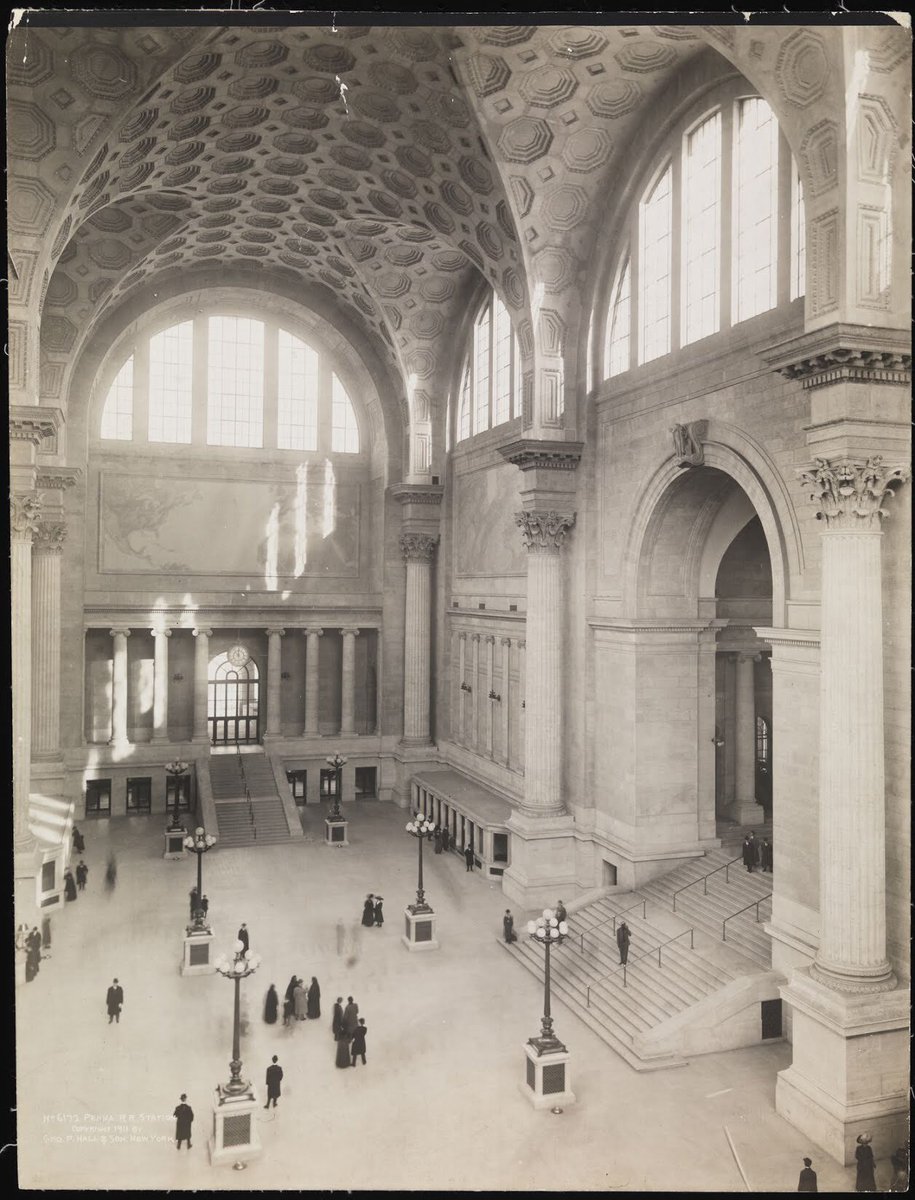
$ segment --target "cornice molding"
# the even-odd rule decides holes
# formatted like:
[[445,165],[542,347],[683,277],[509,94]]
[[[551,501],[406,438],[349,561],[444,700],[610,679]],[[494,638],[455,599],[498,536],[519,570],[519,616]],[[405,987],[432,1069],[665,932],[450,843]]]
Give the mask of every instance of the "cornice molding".
[[37,477],[37,488],[47,490],[65,490],[74,486],[82,478],[83,472],[80,467],[46,466],[38,468]]
[[505,460],[523,471],[538,469],[573,471],[577,469],[581,458],[584,442],[522,438],[497,447],[498,452]]
[[414,504],[441,505],[445,486],[441,485],[409,484],[402,483],[390,486],[389,490],[392,497],[402,504]]
[[16,441],[28,441],[35,445],[57,432],[63,422],[63,414],[59,408],[34,405],[11,405],[9,409],[9,429],[10,439]]
[[775,372],[787,379],[801,382],[805,390],[845,381],[907,386],[911,384],[911,341],[904,331],[838,323],[756,352]]

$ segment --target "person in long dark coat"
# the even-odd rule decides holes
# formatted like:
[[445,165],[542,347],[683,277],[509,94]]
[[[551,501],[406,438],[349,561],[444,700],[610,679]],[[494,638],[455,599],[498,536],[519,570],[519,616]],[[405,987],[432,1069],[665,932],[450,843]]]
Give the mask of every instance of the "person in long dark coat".
[[383,897],[375,895],[374,899],[373,912],[373,918],[375,926],[382,926],[384,922],[383,907]]
[[307,992],[307,1017],[310,1019],[315,1019],[320,1017],[320,988],[316,977],[312,977],[311,983]]
[[773,867],[773,847],[768,838],[763,838],[759,851],[760,857],[760,863],[761,871],[772,873]]
[[366,1038],[367,1028],[363,1018],[359,1018],[350,1047],[351,1057],[351,1064],[355,1069],[357,1057],[361,1057],[364,1066],[366,1063]]
[[505,942],[510,944],[517,941],[517,936],[514,932],[514,919],[509,909],[506,909],[503,918],[503,933]]
[[353,997],[349,996],[347,999],[347,1004],[343,1010],[342,1021],[343,1030],[349,1040],[352,1038],[358,1025],[358,1004],[354,1002]]
[[109,857],[106,868],[105,884],[108,894],[112,893],[116,885],[117,879],[117,865],[115,857],[112,853]]
[[351,1066],[350,1053],[349,1049],[350,1041],[346,1034],[345,1029],[341,1029],[335,1036],[336,1051],[335,1054],[335,1065],[339,1068],[347,1068]]
[[372,894],[368,894],[364,903],[361,924],[366,927],[374,925],[374,898]]
[[289,1024],[294,1015],[294,990],[296,985],[297,979],[294,974],[290,980],[284,995],[283,1018],[283,1025]]
[[64,872],[65,894],[66,901],[75,901],[77,898],[77,890],[75,881],[73,876],[69,869]]
[[451,844],[451,835],[446,825],[442,830],[442,847],[445,852],[449,851]]
[[893,1171],[893,1177],[890,1183],[889,1192],[907,1192],[909,1183],[908,1174],[908,1154],[905,1147],[899,1147],[892,1153],[890,1160]]
[[85,842],[82,835],[75,825],[72,830],[73,848],[76,853],[81,854],[85,852]]
[[333,1007],[332,1026],[332,1036],[336,1039],[343,1030],[343,1014],[342,997],[338,996]]
[[191,1149],[191,1129],[194,1118],[193,1110],[186,1102],[187,1098],[186,1094],[181,1094],[180,1101],[173,1114],[176,1119],[176,1149],[180,1149],[182,1140],[187,1142],[187,1149]]
[[628,955],[630,940],[630,930],[625,922],[621,922],[617,930],[616,938],[619,950],[620,958],[620,964],[626,964],[628,959]]
[[434,852],[438,854],[442,853],[443,847],[443,842],[442,831],[437,825],[434,831]]
[[109,1018],[109,1025],[113,1021],[119,1023],[121,1008],[124,1002],[124,991],[116,977],[112,984],[108,989],[106,995],[106,1001],[107,1011]]
[[748,872],[752,873],[753,868],[756,864],[756,848],[755,843],[751,836],[747,835],[742,844],[742,860]]
[[189,896],[189,914],[191,919],[193,920],[198,909],[198,893],[195,885],[190,891]]
[[567,911],[561,899],[557,903],[555,914],[557,921],[561,923],[567,920]]
[[39,973],[41,954],[41,936],[38,932],[37,928],[33,928],[25,937],[25,946],[27,954],[26,963],[26,982],[31,981]]
[[237,934],[237,940],[241,942],[243,947],[243,952],[247,952],[249,948],[249,934],[245,923],[242,923]]
[[276,1106],[281,1094],[281,1083],[283,1076],[283,1069],[278,1063],[278,1057],[274,1054],[271,1064],[266,1070],[267,1103],[263,1107],[268,1108],[272,1100],[274,1109]]
[[804,1166],[799,1175],[797,1192],[818,1192],[816,1172],[812,1170],[812,1160],[808,1157],[803,1158]]
[[45,915],[42,920],[41,941],[41,950],[46,952],[43,957],[50,957],[50,952],[52,943],[51,924],[51,919],[49,915]]
[[75,872],[76,879],[78,890],[81,891],[85,889],[88,875],[88,868],[81,858],[76,867]]
[[870,1144],[872,1136],[868,1133],[858,1134],[855,1155],[857,1164],[856,1181],[856,1192],[876,1192],[874,1153]]
[[275,986],[272,982],[265,997],[264,1018],[265,1023],[272,1024],[276,1023],[278,1011],[278,996]]

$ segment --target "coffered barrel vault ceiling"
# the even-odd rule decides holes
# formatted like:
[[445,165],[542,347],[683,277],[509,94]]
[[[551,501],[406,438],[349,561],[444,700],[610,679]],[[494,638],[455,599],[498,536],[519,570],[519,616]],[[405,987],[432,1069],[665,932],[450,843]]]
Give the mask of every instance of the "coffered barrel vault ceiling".
[[411,377],[421,407],[436,403],[454,365],[454,333],[481,274],[511,310],[526,356],[531,348],[531,300],[574,290],[593,243],[595,218],[604,213],[614,169],[661,88],[710,41],[733,39],[733,31],[671,26],[621,27],[496,26],[448,28],[291,28],[17,29],[9,40],[10,234],[14,299],[41,315],[42,397],[64,400],[69,365],[96,326],[134,293],[178,275],[192,287],[195,269],[244,266],[262,289],[278,272],[308,295],[323,289],[395,372],[403,388]]

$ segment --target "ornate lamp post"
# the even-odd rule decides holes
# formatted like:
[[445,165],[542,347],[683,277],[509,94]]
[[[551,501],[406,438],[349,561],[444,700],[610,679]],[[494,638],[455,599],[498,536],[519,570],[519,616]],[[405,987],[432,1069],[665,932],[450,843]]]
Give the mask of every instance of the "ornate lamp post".
[[216,844],[217,840],[215,836],[206,833],[203,827],[198,827],[192,836],[185,837],[184,845],[187,850],[197,855],[197,905],[193,914],[195,928],[205,928],[205,911],[202,904],[203,899],[202,880],[202,856]]
[[233,1047],[229,1082],[217,1086],[217,1097],[214,1110],[213,1134],[208,1144],[211,1163],[232,1161],[238,1170],[244,1167],[244,1159],[255,1156],[261,1150],[254,1117],[257,1101],[253,1086],[241,1076],[242,1062],[240,1056],[240,982],[255,972],[260,964],[260,958],[251,950],[245,951],[242,941],[235,941],[232,960],[223,955],[214,963],[217,973],[234,982]]
[[192,923],[186,925],[181,970],[181,975],[211,973],[214,968],[209,957],[214,935],[212,929],[206,921],[206,911],[202,886],[202,857],[217,843],[217,837],[206,833],[204,827],[197,827],[192,835],[186,837],[183,844],[186,850],[197,854],[197,869],[196,902],[192,914]]
[[175,831],[180,830],[184,832],[180,816],[180,807],[181,787],[179,780],[184,776],[188,775],[190,768],[187,762],[176,760],[165,765],[165,771],[174,779],[174,806],[171,814],[168,828]]
[[527,1057],[525,1083],[520,1086],[536,1108],[550,1107],[555,1111],[562,1111],[559,1105],[560,1100],[566,1103],[574,1102],[575,1097],[569,1088],[568,1077],[569,1052],[555,1034],[551,1014],[550,991],[550,958],[551,948],[562,944],[569,931],[566,921],[559,921],[553,910],[547,908],[537,917],[527,923],[527,932],[533,942],[543,945],[545,953],[544,980],[544,1008],[539,1036],[528,1039],[524,1049]]
[[406,831],[418,841],[418,877],[416,902],[407,906],[405,912],[406,930],[402,940],[409,950],[434,949],[440,945],[435,938],[435,913],[426,901],[423,886],[423,842],[434,835],[435,824],[420,812],[416,812],[412,821],[406,824]]
[[348,846],[347,831],[347,819],[343,816],[340,806],[342,791],[342,769],[348,760],[336,752],[334,756],[329,756],[325,759],[334,769],[335,773],[333,806],[329,816],[325,818],[325,845]]

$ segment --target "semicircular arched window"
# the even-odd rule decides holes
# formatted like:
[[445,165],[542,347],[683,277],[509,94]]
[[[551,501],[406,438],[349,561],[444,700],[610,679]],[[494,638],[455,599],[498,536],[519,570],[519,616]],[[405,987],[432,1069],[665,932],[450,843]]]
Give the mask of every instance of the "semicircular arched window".
[[359,454],[361,447],[359,423],[353,401],[331,363],[297,335],[269,321],[231,314],[213,314],[183,321],[140,339],[114,376],[102,407],[99,435],[104,440],[258,448],[341,454]]

